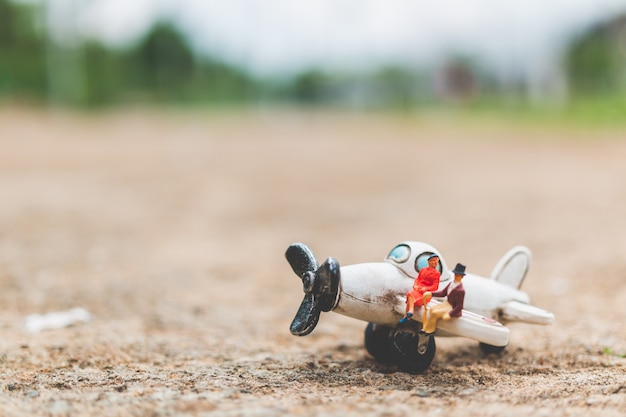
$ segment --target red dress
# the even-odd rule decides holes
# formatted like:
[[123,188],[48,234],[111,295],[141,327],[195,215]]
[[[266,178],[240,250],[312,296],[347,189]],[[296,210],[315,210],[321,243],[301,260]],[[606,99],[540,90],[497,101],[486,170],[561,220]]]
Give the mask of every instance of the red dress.
[[415,305],[419,306],[423,306],[423,294],[428,291],[433,292],[438,289],[440,281],[440,272],[436,268],[426,267],[421,270],[414,282],[413,289],[407,293],[407,297],[412,296],[415,301]]

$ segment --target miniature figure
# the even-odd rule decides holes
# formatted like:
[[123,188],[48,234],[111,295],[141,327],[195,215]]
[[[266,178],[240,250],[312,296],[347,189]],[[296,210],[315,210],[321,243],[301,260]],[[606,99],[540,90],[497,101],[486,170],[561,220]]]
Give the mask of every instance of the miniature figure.
[[414,282],[412,290],[407,293],[406,298],[406,315],[398,322],[402,324],[407,322],[414,315],[414,307],[416,304],[419,308],[426,302],[424,295],[427,292],[436,291],[439,286],[440,280],[440,272],[436,269],[439,262],[439,257],[434,253],[427,257],[428,263],[428,267],[421,269],[418,274]]
[[446,297],[446,301],[429,309],[429,314],[426,318],[426,309],[424,309],[423,330],[425,334],[434,334],[439,319],[448,320],[453,317],[457,318],[462,316],[462,311],[464,302],[465,292],[463,287],[462,280],[465,275],[465,266],[457,262],[456,268],[451,272],[454,274],[454,280],[447,285],[443,290],[424,293],[424,306],[431,297]]
[[[438,269],[442,291],[447,288],[448,302],[454,308],[447,313],[452,316],[455,305],[449,286],[453,277],[440,253],[432,246],[422,242],[407,241],[395,246],[383,261],[341,266],[335,258],[327,258],[320,266],[310,249],[302,243],[295,243],[289,246],[285,254],[287,261],[303,283],[304,297],[290,327],[291,334],[304,336],[312,332],[318,323],[321,312],[331,311],[368,322],[365,331],[365,348],[376,360],[395,363],[406,372],[420,372],[426,370],[434,358],[436,350],[435,338],[441,336],[461,336],[477,340],[481,349],[486,352],[499,352],[508,345],[510,330],[502,324],[510,322],[522,322],[549,325],[554,319],[554,314],[531,305],[528,294],[519,289],[528,271],[531,255],[527,248],[518,245],[507,252],[495,266],[489,278],[468,274],[462,279],[465,292],[462,314],[453,320],[439,320],[433,334],[426,334],[422,329],[424,306],[404,323],[399,325],[399,319],[407,314],[406,295],[422,269],[427,268],[428,258],[435,254],[439,258]],[[429,303],[431,310],[438,309],[439,301],[433,298]]]

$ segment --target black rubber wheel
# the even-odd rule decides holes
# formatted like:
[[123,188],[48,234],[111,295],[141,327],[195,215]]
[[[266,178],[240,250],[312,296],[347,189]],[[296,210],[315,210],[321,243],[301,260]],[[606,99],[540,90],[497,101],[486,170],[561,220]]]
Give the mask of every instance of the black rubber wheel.
[[383,362],[391,362],[393,358],[391,354],[391,340],[394,330],[391,326],[380,325],[369,322],[365,330],[365,346],[368,353],[378,361]]
[[[402,370],[411,373],[419,373],[424,371],[429,367],[433,360],[436,352],[435,338],[431,335],[426,335],[422,333],[418,333],[411,331],[398,331],[392,336],[391,353],[394,360]],[[420,352],[420,338],[422,338],[422,352]]]
[[495,346],[480,342],[479,341],[479,346],[482,352],[487,355],[490,354],[499,354],[503,352],[506,347],[507,346]]

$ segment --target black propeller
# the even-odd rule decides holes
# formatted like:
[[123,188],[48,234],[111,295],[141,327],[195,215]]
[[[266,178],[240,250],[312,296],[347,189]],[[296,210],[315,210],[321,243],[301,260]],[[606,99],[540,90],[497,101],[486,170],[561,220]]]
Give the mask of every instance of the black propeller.
[[295,243],[289,246],[285,254],[287,260],[295,273],[302,279],[305,295],[299,309],[290,326],[290,330],[293,335],[304,336],[312,332],[317,324],[322,311],[326,312],[331,310],[334,306],[338,295],[340,279],[340,266],[338,261],[333,258],[328,258],[320,267],[311,250],[304,243]]

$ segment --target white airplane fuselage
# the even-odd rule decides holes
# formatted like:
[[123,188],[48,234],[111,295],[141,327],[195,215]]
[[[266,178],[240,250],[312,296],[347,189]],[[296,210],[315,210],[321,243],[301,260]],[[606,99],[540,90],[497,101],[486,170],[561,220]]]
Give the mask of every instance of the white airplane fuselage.
[[[401,316],[394,308],[398,296],[404,297],[412,288],[415,277],[409,277],[395,265],[388,261],[382,262],[357,264],[341,267],[341,284],[337,302],[333,311],[357,319],[378,324],[396,326]],[[529,298],[527,294],[512,287],[501,284],[494,280],[467,273],[462,282],[466,292],[464,303],[464,309],[493,319],[499,319],[498,307],[508,301],[515,301],[525,304],[529,304]],[[448,273],[440,282],[439,289],[444,287],[450,282],[451,278]]]

